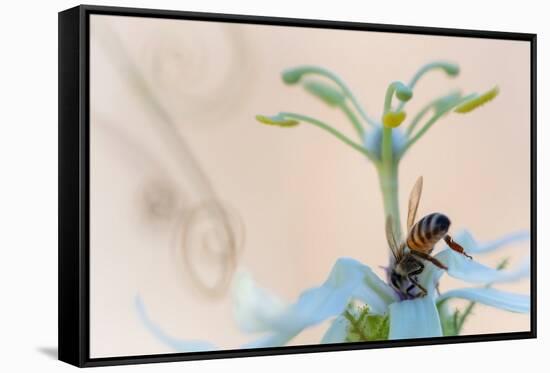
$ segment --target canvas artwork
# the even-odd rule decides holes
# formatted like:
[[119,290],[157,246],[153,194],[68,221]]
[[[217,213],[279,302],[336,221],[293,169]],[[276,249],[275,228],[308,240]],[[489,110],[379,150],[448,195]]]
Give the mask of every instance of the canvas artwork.
[[166,18],[91,14],[89,23],[89,358],[99,358],[329,345],[348,346],[439,339],[456,342],[465,337],[532,331],[531,232],[531,51],[529,42],[503,39]]

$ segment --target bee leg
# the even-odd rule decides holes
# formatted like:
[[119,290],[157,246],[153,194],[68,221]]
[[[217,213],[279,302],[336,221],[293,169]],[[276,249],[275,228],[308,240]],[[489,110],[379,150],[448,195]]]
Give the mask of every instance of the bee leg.
[[415,298],[415,295],[410,292],[412,290],[417,286],[413,284],[411,284],[406,290],[406,294],[411,298]]
[[469,258],[470,259],[472,259],[472,257],[466,253],[463,247],[453,240],[451,236],[450,235],[446,235],[444,238],[444,240],[451,249]]
[[428,254],[421,252],[413,250],[411,250],[410,253],[425,260],[429,261],[439,268],[446,270],[448,270],[448,267],[442,263],[442,262]]
[[416,275],[422,273],[425,267],[424,263],[418,262],[419,268],[409,273],[407,277],[412,284],[408,287],[406,291],[407,295],[408,295],[414,298],[415,296],[409,292],[416,286],[419,290],[420,288],[421,296],[423,296],[427,295],[427,292],[425,288],[421,285],[420,285],[416,279]]
[[406,294],[414,298],[416,296],[412,294],[410,294],[410,290],[411,290],[415,287],[417,287],[420,291],[421,296],[426,296],[428,292],[427,291],[412,275],[409,275],[408,280],[413,284],[407,289]]

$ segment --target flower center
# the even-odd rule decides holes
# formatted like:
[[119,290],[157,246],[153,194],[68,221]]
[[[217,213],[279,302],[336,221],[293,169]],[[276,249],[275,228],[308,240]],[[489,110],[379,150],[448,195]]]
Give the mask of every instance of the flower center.
[[[373,154],[380,160],[382,157],[382,145],[383,131],[382,126],[377,126],[366,132],[363,138],[363,144],[365,148]],[[394,128],[392,131],[392,150],[394,157],[392,158],[397,159],[406,145],[406,138],[403,132],[398,128]]]

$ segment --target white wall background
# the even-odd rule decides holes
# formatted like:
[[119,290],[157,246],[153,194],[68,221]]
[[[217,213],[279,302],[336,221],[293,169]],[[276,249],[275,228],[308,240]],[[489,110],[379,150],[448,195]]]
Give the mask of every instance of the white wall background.
[[[0,14],[0,90],[1,94],[0,119],[0,370],[7,372],[32,371],[69,371],[71,367],[54,359],[57,343],[57,12],[78,4],[73,1],[5,3]],[[549,178],[543,169],[549,160],[543,145],[550,138],[550,132],[545,125],[550,117],[544,103],[550,101],[546,85],[549,74],[545,66],[550,66],[550,27],[543,1],[461,1],[457,2],[396,0],[392,1],[316,1],[280,0],[268,2],[238,0],[134,1],[94,1],[95,4],[321,19],[526,32],[538,33],[539,67],[538,113],[539,235],[538,239],[539,255],[539,338],[535,340],[468,344],[286,356],[133,366],[110,368],[119,371],[184,371],[211,372],[239,370],[243,372],[320,371],[377,371],[411,370],[456,372],[481,371],[515,372],[544,365],[550,344],[548,339],[549,321],[544,316],[548,311],[548,299],[545,295],[549,277],[543,266],[550,261],[545,247],[549,241],[547,199],[543,191],[549,188]]]

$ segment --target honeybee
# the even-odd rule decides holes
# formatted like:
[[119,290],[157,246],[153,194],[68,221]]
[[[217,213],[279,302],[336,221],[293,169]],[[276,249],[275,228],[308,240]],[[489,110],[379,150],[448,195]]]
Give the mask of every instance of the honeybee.
[[[406,240],[398,245],[394,232],[392,216],[388,216],[386,223],[386,235],[388,243],[394,258],[394,262],[390,274],[390,282],[394,288],[412,298],[427,295],[427,291],[418,281],[417,276],[422,273],[425,267],[423,261],[427,261],[444,270],[448,269],[441,261],[430,255],[435,245],[439,240],[443,239],[451,249],[471,259],[471,258],[459,244],[454,241],[448,233],[451,224],[450,220],[446,215],[439,213],[434,213],[427,215],[415,223],[416,216],[422,191],[423,180],[421,176],[415,184],[410,195],[408,207],[407,227],[408,233]],[[416,288],[420,291],[415,294],[410,292]]]

